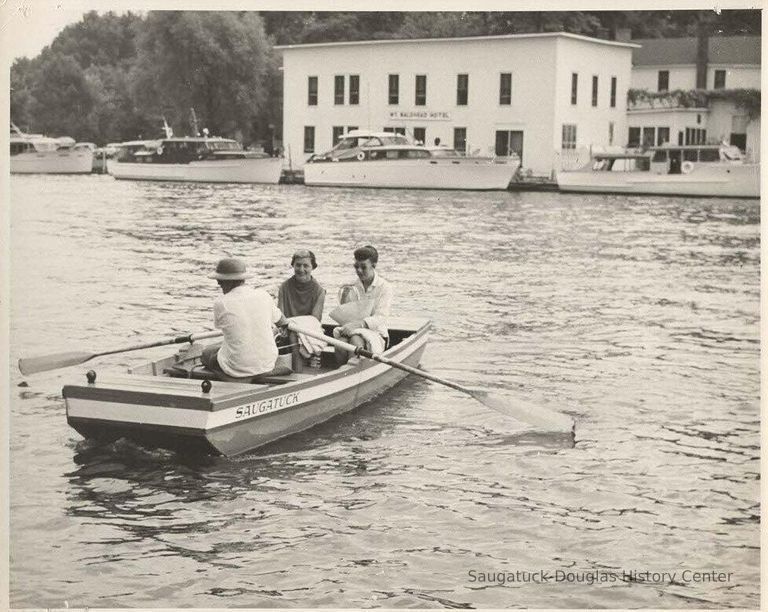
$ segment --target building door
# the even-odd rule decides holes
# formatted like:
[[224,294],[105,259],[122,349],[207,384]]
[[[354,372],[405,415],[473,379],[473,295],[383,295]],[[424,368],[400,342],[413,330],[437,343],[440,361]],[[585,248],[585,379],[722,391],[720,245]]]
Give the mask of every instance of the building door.
[[496,130],[495,154],[498,156],[508,156],[513,152],[519,156],[522,166],[523,154],[524,131],[509,130]]

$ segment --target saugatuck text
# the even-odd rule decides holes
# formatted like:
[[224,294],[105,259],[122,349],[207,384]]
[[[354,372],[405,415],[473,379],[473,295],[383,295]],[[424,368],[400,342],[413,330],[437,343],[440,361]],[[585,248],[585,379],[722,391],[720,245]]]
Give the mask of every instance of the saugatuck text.
[[469,582],[473,583],[502,585],[514,583],[531,583],[540,584],[555,583],[594,584],[605,583],[632,582],[662,584],[677,582],[682,583],[731,582],[733,572],[723,572],[715,570],[701,571],[687,569],[669,572],[665,571],[623,570],[618,571],[596,570],[587,571],[571,570],[539,570],[525,570],[486,572],[475,570],[468,570]]

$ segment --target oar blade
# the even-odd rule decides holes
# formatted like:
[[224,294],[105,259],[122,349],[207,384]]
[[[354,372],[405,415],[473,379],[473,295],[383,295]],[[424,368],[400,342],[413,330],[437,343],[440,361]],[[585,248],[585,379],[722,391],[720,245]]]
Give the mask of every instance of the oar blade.
[[19,359],[18,366],[22,374],[27,375],[83,363],[94,357],[94,353],[82,352],[63,352],[44,356]]
[[490,393],[484,389],[471,389],[470,391],[473,397],[488,407],[528,425],[547,432],[572,433],[575,427],[573,419],[566,415],[538,406],[534,406],[518,400],[514,400],[495,394]]

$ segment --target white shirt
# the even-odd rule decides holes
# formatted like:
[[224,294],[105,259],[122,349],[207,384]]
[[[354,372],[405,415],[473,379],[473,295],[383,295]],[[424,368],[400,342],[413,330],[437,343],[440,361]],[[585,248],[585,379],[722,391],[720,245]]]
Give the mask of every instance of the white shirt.
[[375,273],[373,281],[366,290],[359,278],[356,281],[355,286],[361,299],[370,300],[371,304],[371,314],[363,319],[367,328],[376,332],[384,338],[388,338],[387,319],[390,313],[393,295],[393,291],[390,283]]
[[222,370],[227,374],[234,377],[247,377],[270,371],[274,368],[278,353],[271,325],[278,322],[282,315],[269,294],[263,290],[240,285],[214,300],[214,326],[223,331],[224,341],[217,355],[218,362]]

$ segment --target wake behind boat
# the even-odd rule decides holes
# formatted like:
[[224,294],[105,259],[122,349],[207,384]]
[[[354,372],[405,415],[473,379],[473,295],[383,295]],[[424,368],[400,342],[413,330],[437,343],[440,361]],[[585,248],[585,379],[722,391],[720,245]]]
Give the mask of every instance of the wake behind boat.
[[[119,438],[126,438],[145,446],[167,448],[212,454],[237,455],[314,426],[355,408],[384,392],[407,376],[407,372],[376,361],[354,357],[346,365],[338,366],[330,347],[323,351],[320,368],[280,376],[254,377],[253,381],[222,381],[200,364],[201,345],[193,344],[187,349],[137,368],[122,376],[94,374],[83,384],[66,385],[63,389],[69,425],[86,438],[107,442]],[[418,365],[426,346],[431,321],[421,318],[394,318],[389,321],[390,346],[381,356],[405,367]],[[334,325],[324,324],[324,330],[329,337]]]
[[304,165],[304,181],[306,185],[434,189],[505,190],[520,164],[519,158],[515,156],[501,158],[464,156],[451,149],[443,147],[428,147],[412,143],[404,136],[395,133],[352,130],[342,137],[339,143],[328,152],[310,157]]
[[78,143],[70,137],[49,138],[41,134],[31,134],[23,132],[11,122],[10,145],[10,174],[32,174],[37,173],[60,174],[85,174],[92,172],[94,144],[86,143]]
[[120,143],[116,155],[107,161],[108,172],[118,179],[171,181],[254,183],[278,184],[282,169],[282,159],[257,152],[244,150],[238,141],[224,138],[223,137],[168,137],[163,139]]
[[589,164],[579,170],[558,172],[557,179],[559,190],[569,192],[585,192],[698,196],[736,197],[757,198],[760,194],[760,164],[747,163],[737,146],[721,145],[694,145],[682,146],[664,145],[641,151],[609,152],[594,154]]

